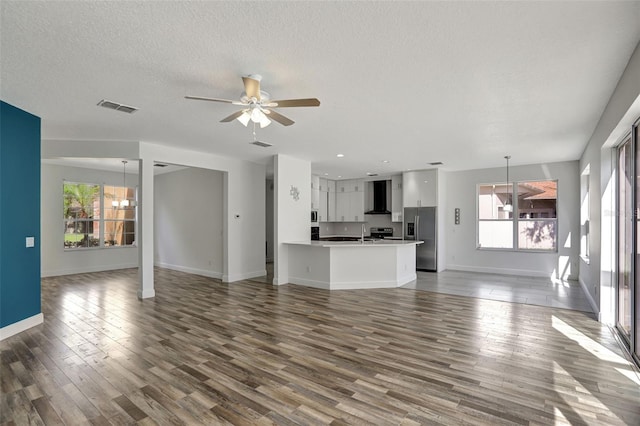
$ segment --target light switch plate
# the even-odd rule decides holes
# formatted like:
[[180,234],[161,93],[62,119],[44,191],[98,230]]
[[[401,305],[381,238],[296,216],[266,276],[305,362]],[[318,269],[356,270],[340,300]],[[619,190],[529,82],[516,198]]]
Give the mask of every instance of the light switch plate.
[[26,237],[26,246],[27,248],[36,246],[35,245],[35,237]]

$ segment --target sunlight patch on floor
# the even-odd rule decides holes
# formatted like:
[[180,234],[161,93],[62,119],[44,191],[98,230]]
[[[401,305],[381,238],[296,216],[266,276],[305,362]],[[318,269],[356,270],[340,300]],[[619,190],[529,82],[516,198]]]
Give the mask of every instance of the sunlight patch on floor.
[[553,315],[552,318],[552,324],[553,328],[565,335],[568,338],[575,341],[583,348],[595,356],[602,360],[628,365],[627,360],[608,349],[565,322]]

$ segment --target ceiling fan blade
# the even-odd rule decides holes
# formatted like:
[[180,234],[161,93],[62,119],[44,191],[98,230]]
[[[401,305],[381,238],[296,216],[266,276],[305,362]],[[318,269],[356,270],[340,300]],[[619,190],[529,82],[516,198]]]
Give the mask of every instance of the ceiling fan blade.
[[240,110],[220,120],[220,122],[230,122],[237,118],[244,113],[244,110]]
[[274,106],[279,108],[284,107],[316,107],[320,105],[320,101],[315,98],[306,98],[304,99],[299,99],[277,100],[269,101],[269,104],[277,104],[272,106]]
[[250,98],[255,98],[259,101],[261,100],[260,91],[260,80],[251,77],[250,75],[246,77],[242,77],[245,88],[246,95]]
[[265,110],[265,111],[268,115],[268,117],[281,124],[285,126],[289,126],[295,123],[294,121],[273,110]]
[[185,96],[185,99],[210,101],[228,103],[234,103],[235,101],[225,99],[211,98],[206,97],[190,96]]
[[203,97],[193,96],[185,96],[186,99],[195,100],[200,100],[218,102],[226,103],[230,103],[234,105],[246,106],[249,103],[245,103],[240,101],[236,101],[224,99],[214,98]]

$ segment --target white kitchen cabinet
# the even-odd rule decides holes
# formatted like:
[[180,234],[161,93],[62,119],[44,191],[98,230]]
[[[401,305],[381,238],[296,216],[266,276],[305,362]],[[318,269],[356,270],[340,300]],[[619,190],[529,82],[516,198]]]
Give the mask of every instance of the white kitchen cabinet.
[[328,188],[327,179],[319,178],[318,183],[319,202],[318,209],[318,222],[325,222],[329,221],[328,214]]
[[403,173],[402,187],[403,207],[420,207],[437,206],[437,169],[414,171]]
[[351,190],[354,192],[364,192],[364,189],[365,183],[363,179],[354,179],[356,180],[351,180]]
[[[364,196],[364,191],[362,190],[350,192],[349,195],[349,217],[348,215],[350,221],[361,222],[365,222],[364,213],[365,209]],[[362,183],[359,187],[362,188]]]
[[311,176],[311,210],[315,210],[319,209],[320,203],[320,178],[317,176]]
[[396,175],[391,177],[391,222],[403,222],[403,180],[402,175]]
[[334,222],[337,220],[336,217],[336,181],[328,180],[327,183],[327,220],[330,222]]
[[340,222],[344,221],[348,221],[349,216],[350,194],[349,192],[336,192],[336,221]]
[[364,213],[365,209],[364,194],[365,196],[364,185],[364,180],[358,179],[349,180],[336,181],[336,191],[335,195],[336,213],[336,221],[343,222],[361,222],[365,221]]

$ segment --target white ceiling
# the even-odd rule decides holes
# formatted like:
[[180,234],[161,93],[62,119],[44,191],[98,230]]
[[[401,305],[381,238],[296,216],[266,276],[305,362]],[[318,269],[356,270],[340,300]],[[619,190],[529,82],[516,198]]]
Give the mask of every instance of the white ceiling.
[[[513,165],[579,159],[640,37],[640,1],[569,2],[69,2],[30,2],[1,0],[0,31],[1,75],[0,98],[42,118],[42,139],[149,141],[266,163],[276,152],[310,160],[314,172],[335,178],[429,168],[428,162],[441,161],[449,171],[505,165],[504,155],[511,154]],[[262,74],[262,86],[274,99],[316,97],[322,101],[319,108],[283,108],[278,111],[297,122],[288,128],[275,123],[257,131],[258,139],[275,145],[267,149],[251,145],[252,131],[237,122],[218,123],[238,108],[233,105],[184,100],[185,95],[238,99],[243,88],[240,76],[248,74]],[[102,98],[138,107],[139,111],[131,115],[95,106]]]

